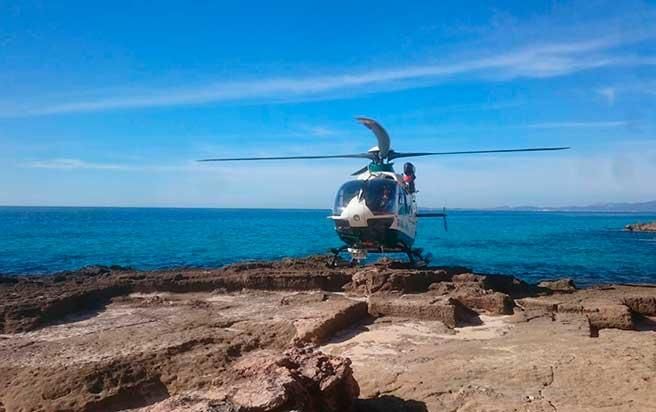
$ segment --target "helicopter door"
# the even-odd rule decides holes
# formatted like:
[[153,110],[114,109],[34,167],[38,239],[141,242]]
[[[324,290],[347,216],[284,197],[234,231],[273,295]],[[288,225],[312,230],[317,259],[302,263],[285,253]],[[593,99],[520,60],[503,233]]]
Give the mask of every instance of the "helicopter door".
[[410,206],[408,202],[408,197],[405,191],[403,190],[399,190],[398,203],[398,211],[399,215],[406,215],[410,214]]

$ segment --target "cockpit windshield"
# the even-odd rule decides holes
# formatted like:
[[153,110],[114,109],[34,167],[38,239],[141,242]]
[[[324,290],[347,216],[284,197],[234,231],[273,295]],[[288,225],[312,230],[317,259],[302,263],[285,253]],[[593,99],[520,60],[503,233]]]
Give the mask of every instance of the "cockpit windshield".
[[364,187],[364,196],[367,207],[375,214],[389,214],[394,213],[397,194],[397,185],[394,181],[386,179],[373,179],[365,182]]
[[359,195],[362,188],[365,182],[361,180],[353,180],[343,184],[337,193],[335,200],[333,211],[333,215],[339,216],[351,200],[355,197]]

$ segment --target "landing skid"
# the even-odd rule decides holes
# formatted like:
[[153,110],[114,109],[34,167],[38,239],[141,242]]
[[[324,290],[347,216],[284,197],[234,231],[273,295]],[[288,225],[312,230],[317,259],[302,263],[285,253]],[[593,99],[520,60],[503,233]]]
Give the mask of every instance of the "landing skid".
[[[338,248],[332,248],[331,251],[333,253],[333,257],[331,261],[330,266],[335,267],[339,266],[338,265],[338,260],[340,260],[340,254],[348,250],[350,248],[349,247],[345,245]],[[350,266],[354,266],[360,263],[354,259],[352,255],[351,254],[351,259],[349,263]]]
[[350,254],[349,266],[356,266],[362,263],[367,257],[369,252],[370,253],[401,252],[407,254],[410,266],[415,267],[424,267],[428,265],[432,259],[431,253],[423,254],[423,249],[419,248],[407,248],[395,250],[375,249],[369,249],[350,247],[345,245],[338,248],[331,249],[333,256],[330,265],[334,267],[338,266],[338,262],[340,254],[346,251]]
[[411,249],[413,248],[409,248],[404,251],[408,257],[410,264],[415,267],[424,267],[428,265],[432,259],[431,253],[423,254],[423,249],[419,248]]

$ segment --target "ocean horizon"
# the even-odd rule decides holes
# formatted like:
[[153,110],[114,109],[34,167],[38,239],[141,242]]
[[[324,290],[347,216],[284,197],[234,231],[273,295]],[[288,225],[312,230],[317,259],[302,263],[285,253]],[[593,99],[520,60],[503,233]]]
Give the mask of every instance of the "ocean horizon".
[[[554,213],[565,212],[580,213],[611,214],[622,215],[620,214],[651,216],[656,216],[656,210],[652,211],[618,210],[604,210],[586,209],[586,207],[572,206],[573,210],[567,207],[529,206],[514,207],[508,206],[480,208],[454,207],[450,208],[443,206],[435,206],[431,207],[419,207],[419,211],[441,211],[445,209],[451,211],[492,212],[499,212]],[[330,213],[330,207],[319,208],[281,207],[232,207],[210,206],[143,206],[109,205],[18,205],[4,204],[6,205],[0,205],[0,209],[21,208],[46,209],[155,209],[199,209],[222,210],[264,210],[281,211],[290,210],[313,211],[326,211]]]

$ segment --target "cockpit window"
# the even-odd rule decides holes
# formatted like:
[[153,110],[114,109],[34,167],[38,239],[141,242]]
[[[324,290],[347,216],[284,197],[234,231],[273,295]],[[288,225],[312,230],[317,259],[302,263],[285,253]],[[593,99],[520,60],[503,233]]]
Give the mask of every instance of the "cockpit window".
[[397,185],[394,181],[385,179],[374,179],[365,182],[364,187],[364,196],[367,207],[375,214],[387,214],[394,213],[397,195]]
[[350,181],[343,184],[337,193],[335,200],[333,211],[333,215],[337,216],[341,215],[341,214],[344,209],[353,198],[359,195],[362,188],[365,182],[361,180],[353,180],[355,181]]

